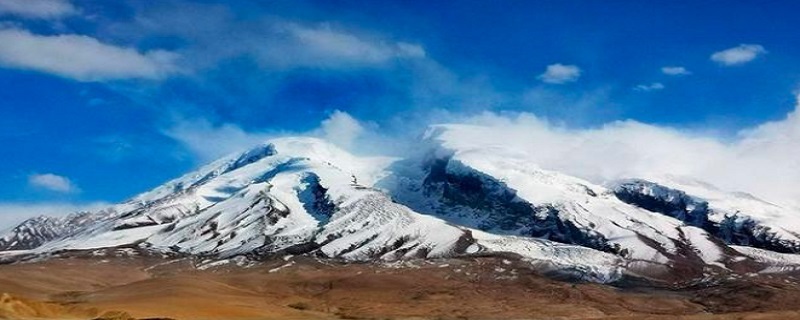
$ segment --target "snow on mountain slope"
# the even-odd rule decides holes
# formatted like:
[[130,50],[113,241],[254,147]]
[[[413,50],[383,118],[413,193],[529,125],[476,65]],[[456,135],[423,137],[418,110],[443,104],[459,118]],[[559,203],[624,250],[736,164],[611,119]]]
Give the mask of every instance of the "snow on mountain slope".
[[308,254],[326,258],[362,261],[446,257],[500,253],[516,254],[545,270],[603,282],[617,280],[624,274],[647,277],[701,278],[712,272],[732,272],[756,265],[786,270],[794,258],[773,252],[798,252],[800,241],[795,211],[740,194],[727,193],[701,183],[677,179],[617,181],[604,186],[537,166],[531,153],[548,151],[514,148],[514,144],[491,138],[491,128],[465,125],[434,126],[420,143],[418,152],[403,159],[379,157],[358,157],[322,140],[310,138],[281,138],[224,158],[101,212],[77,214],[63,218],[35,218],[0,236],[0,258],[7,260],[17,256],[46,255],[64,251],[119,247],[134,247],[155,252],[219,259],[244,256],[254,259],[284,254]]
[[[16,254],[38,255],[69,250],[91,250],[101,248],[136,246],[142,249],[224,259],[239,255],[247,255],[255,258],[286,253],[297,254],[307,253],[325,257],[349,260],[390,260],[414,258],[445,257],[500,251],[515,253],[553,270],[571,273],[579,277],[599,281],[611,281],[621,276],[621,260],[614,255],[576,246],[535,239],[486,234],[469,228],[450,224],[436,217],[420,214],[403,205],[393,202],[390,196],[370,186],[390,173],[386,169],[395,159],[356,157],[321,140],[308,138],[277,139],[240,154],[229,156],[108,209],[101,218],[73,223],[74,231],[64,232]],[[29,221],[35,227],[37,221]]]
[[800,252],[800,222],[799,224],[800,212],[763,201],[749,194],[725,192],[709,184],[685,178],[669,177],[655,177],[648,181],[633,179],[615,182],[614,190],[618,197],[624,201],[646,207],[652,210],[675,216],[691,224],[705,229],[728,244],[751,246],[781,252],[796,253]]
[[87,212],[78,212],[62,217],[51,217],[43,216],[37,217],[24,221],[19,225],[5,232],[0,239],[0,248],[3,250],[23,250],[35,248],[47,242],[75,232],[82,226],[98,218],[99,215]]
[[380,186],[389,189],[400,202],[420,212],[432,214],[452,222],[494,233],[544,238],[561,242],[581,245],[616,254],[632,261],[633,268],[672,268],[689,265],[721,265],[727,251],[702,229],[688,229],[685,222],[677,218],[628,204],[619,200],[610,189],[573,177],[539,168],[528,153],[492,139],[481,138],[491,135],[490,128],[466,125],[445,125],[432,128],[426,136],[427,152],[417,158],[400,162],[392,168],[397,173],[381,182]]
[[759,271],[763,273],[772,273],[792,271],[796,271],[800,270],[800,255],[794,254],[779,253],[771,251],[745,246],[731,246],[732,248],[746,256],[766,265],[766,267]]
[[794,242],[800,243],[800,210],[793,208],[767,202],[747,193],[737,192],[727,192],[719,189],[709,184],[700,182],[690,179],[674,177],[663,177],[655,181],[666,185],[681,189],[688,193],[706,200],[714,213],[710,218],[720,220],[727,216],[737,215],[744,216],[773,229],[778,235]]
[[[290,244],[310,238],[319,222],[307,212],[297,195],[308,175],[319,175],[334,197],[345,198],[352,193],[357,173],[362,180],[369,181],[380,175],[380,164],[389,160],[379,158],[371,159],[356,158],[333,146],[315,139],[289,138],[275,140],[240,154],[222,159],[115,207],[120,214],[89,231],[39,248],[40,250],[83,249],[129,244],[143,241],[155,247],[172,247],[178,251],[197,254],[210,254],[223,253],[235,247],[242,250],[255,249],[269,241],[271,246],[280,247],[284,243]],[[223,242],[231,244],[231,248],[219,244]],[[121,208],[131,208],[127,212]]]
[[468,250],[483,250],[491,252],[505,252],[516,253],[523,257],[532,257],[536,258],[532,262],[547,270],[552,270],[562,273],[571,273],[577,278],[589,279],[599,282],[610,282],[620,278],[624,269],[619,267],[626,264],[621,257],[601,252],[593,249],[563,244],[535,238],[511,236],[501,236],[476,230],[472,230],[472,235],[478,242],[477,248],[468,248]]

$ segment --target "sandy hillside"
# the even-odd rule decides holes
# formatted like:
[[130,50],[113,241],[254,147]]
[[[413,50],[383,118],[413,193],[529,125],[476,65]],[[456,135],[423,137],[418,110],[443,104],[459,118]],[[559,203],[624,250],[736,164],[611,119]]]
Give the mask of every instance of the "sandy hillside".
[[104,319],[476,319],[800,319],[800,292],[797,285],[786,279],[758,277],[708,288],[697,288],[672,291],[643,287],[623,289],[594,284],[577,284],[552,280],[535,274],[522,262],[493,258],[412,262],[404,266],[356,264],[350,265],[326,264],[305,258],[274,261],[251,267],[221,266],[197,271],[188,260],[164,260],[149,258],[74,257],[31,263],[0,266],[0,318]]

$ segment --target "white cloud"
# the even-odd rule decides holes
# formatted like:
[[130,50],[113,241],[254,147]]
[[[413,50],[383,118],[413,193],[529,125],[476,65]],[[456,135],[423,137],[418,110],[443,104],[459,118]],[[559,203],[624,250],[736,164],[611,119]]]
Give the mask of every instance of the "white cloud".
[[353,143],[365,132],[365,128],[361,125],[359,121],[352,117],[348,113],[337,110],[327,119],[321,122],[320,130],[323,138],[346,149],[349,149],[353,147]]
[[607,118],[609,113],[615,113],[621,106],[612,100],[611,96],[613,89],[609,87],[601,87],[593,89],[564,92],[543,86],[538,86],[525,91],[520,98],[520,104],[529,110],[535,110],[539,114],[548,117],[560,119],[568,119],[572,125],[593,124],[598,122],[597,117]]
[[[288,136],[305,136],[321,138],[353,153],[364,155],[376,155],[397,154],[407,141],[407,136],[397,137],[392,137],[379,130],[376,124],[371,122],[362,122],[343,111],[336,110],[327,118],[323,120],[317,128],[304,132],[260,132],[246,131],[237,125],[229,123],[215,125],[205,119],[181,119],[177,121],[169,128],[162,131],[163,134],[177,141],[190,151],[197,161],[201,163],[207,163],[228,155],[246,150],[271,139]],[[414,127],[414,132],[421,128]]]
[[581,177],[599,183],[625,177],[657,178],[668,175],[688,177],[708,182],[726,190],[748,192],[774,203],[800,206],[800,109],[799,103],[797,109],[783,120],[767,123],[740,132],[734,141],[720,139],[706,134],[679,129],[645,124],[634,121],[617,121],[592,129],[572,129],[550,123],[531,114],[524,113],[513,116],[505,116],[489,113],[464,121],[476,127],[462,134],[469,134],[467,139],[487,144],[505,145],[526,153],[534,163],[546,169],[554,170]]
[[96,202],[83,204],[63,203],[19,203],[14,202],[10,203],[0,203],[0,231],[7,228],[11,228],[17,225],[26,219],[42,215],[53,216],[61,216],[76,212],[89,211],[95,211],[107,208],[110,204],[103,202]]
[[335,22],[324,22],[314,23],[306,21],[285,19],[272,15],[244,19],[229,6],[203,1],[170,1],[132,2],[132,6],[136,12],[136,19],[120,22],[114,25],[114,34],[123,35],[128,39],[144,40],[153,35],[182,38],[188,44],[180,49],[183,60],[197,70],[215,68],[219,62],[242,57],[249,57],[256,61],[259,67],[272,71],[284,71],[299,68],[342,70],[389,67],[396,63],[405,63],[427,60],[425,48],[414,42],[395,38],[391,36],[368,30],[348,27]]
[[31,70],[53,74],[82,81],[94,81],[136,78],[157,79],[177,71],[175,64],[176,54],[167,51],[157,50],[141,53],[132,48],[119,47],[101,42],[92,37],[77,35],[59,35],[49,36],[33,34],[25,30],[15,29],[0,29],[0,66],[11,68]]
[[574,65],[564,65],[559,63],[547,65],[546,71],[537,78],[546,83],[557,84],[562,84],[577,81],[581,74],[581,69]]
[[692,73],[685,68],[686,67],[676,66],[666,66],[661,68],[662,73],[666,74],[667,75],[677,76],[684,75],[688,75]]
[[646,92],[663,90],[665,87],[662,83],[658,82],[653,82],[655,83],[645,84],[641,84],[634,87],[634,90],[637,91]]
[[713,61],[725,66],[729,66],[740,65],[751,61],[755,59],[759,56],[768,53],[763,46],[755,44],[741,44],[741,45],[721,51],[713,53],[710,58]]
[[43,174],[33,174],[28,177],[28,184],[33,187],[46,190],[63,193],[71,193],[79,191],[78,187],[66,177],[50,173]]
[[175,125],[163,131],[165,135],[174,139],[182,144],[197,157],[200,162],[207,162],[215,160],[221,157],[232,153],[246,150],[256,145],[265,141],[274,136],[264,133],[247,132],[238,126],[233,124],[228,124],[214,125],[206,119],[194,119],[190,120],[178,120]]
[[[455,123],[476,125],[476,129],[469,131],[469,141],[482,141],[488,144],[505,145],[528,154],[532,164],[573,175],[598,183],[625,177],[656,178],[668,175],[689,177],[709,182],[727,190],[749,192],[774,203],[800,205],[800,129],[800,105],[783,120],[763,124],[740,132],[734,139],[722,139],[706,133],[646,124],[630,120],[612,122],[592,129],[574,129],[551,123],[530,113],[506,114],[484,113],[480,116],[468,117],[451,113],[444,117]],[[317,129],[305,134],[318,136],[331,140],[340,139],[339,143],[355,152],[363,151],[387,153],[409,151],[404,146],[415,147],[418,136],[397,131],[393,136],[385,130],[378,130],[362,123],[343,112],[336,112]],[[232,152],[243,150],[278,135],[247,132],[236,126],[229,124],[214,126],[205,121],[189,121],[167,132],[207,161]]]
[[6,14],[35,19],[55,19],[72,15],[77,14],[78,10],[67,0],[0,0],[0,15]]
[[301,67],[315,67],[338,68],[373,66],[384,64],[393,60],[406,59],[424,58],[426,54],[424,49],[420,45],[404,42],[395,42],[335,29],[326,24],[318,26],[309,26],[292,23],[275,23],[273,27],[272,34],[268,35],[254,50],[265,65],[284,68]]
[[402,57],[422,58],[426,56],[425,49],[421,45],[403,42],[397,42],[396,45],[397,56]]

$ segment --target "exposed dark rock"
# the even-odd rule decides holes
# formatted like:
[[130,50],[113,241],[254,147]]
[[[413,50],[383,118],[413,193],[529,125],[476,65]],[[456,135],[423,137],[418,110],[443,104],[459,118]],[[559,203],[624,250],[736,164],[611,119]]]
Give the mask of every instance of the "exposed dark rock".
[[667,187],[654,183],[642,180],[626,180],[616,185],[613,189],[615,196],[622,201],[650,211],[657,212],[677,219],[683,221],[688,224],[702,228],[706,227],[708,223],[708,217],[709,211],[707,202],[703,200],[687,195],[685,192]]
[[727,215],[718,223],[709,220],[710,210],[706,201],[689,195],[682,191],[666,187],[656,183],[642,180],[626,180],[616,185],[613,190],[617,198],[624,202],[647,210],[664,214],[683,221],[690,225],[700,227],[727,244],[749,246],[784,253],[800,253],[800,244],[795,243],[781,239],[769,227],[758,224],[755,220],[737,214]]

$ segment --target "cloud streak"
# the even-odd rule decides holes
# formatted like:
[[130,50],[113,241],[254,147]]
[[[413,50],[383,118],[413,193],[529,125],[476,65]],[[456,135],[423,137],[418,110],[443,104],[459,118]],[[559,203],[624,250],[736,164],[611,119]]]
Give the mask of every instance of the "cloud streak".
[[0,15],[13,15],[30,19],[57,19],[77,14],[78,10],[68,0],[0,0]]
[[334,23],[324,22],[293,21],[274,16],[265,16],[253,19],[243,19],[226,6],[177,1],[161,1],[157,4],[137,6],[137,18],[131,23],[121,23],[115,26],[115,32],[136,40],[146,34],[185,39],[187,44],[180,52],[194,63],[193,68],[198,69],[214,68],[220,61],[244,57],[254,59],[260,68],[275,71],[284,71],[300,68],[316,68],[328,70],[341,70],[382,67],[397,62],[426,59],[426,51],[421,45],[360,30],[349,29]]
[[666,66],[661,68],[661,72],[664,74],[672,76],[676,76],[689,75],[692,73],[684,67],[678,66]]
[[258,48],[261,53],[260,59],[263,63],[283,68],[311,66],[331,68],[364,67],[384,64],[396,59],[407,59],[424,58],[426,54],[424,49],[419,45],[405,42],[388,42],[334,29],[329,24],[323,24],[316,26],[309,26],[292,23],[276,23],[273,30],[275,37],[270,37],[263,47]]
[[145,79],[158,79],[179,71],[175,64],[177,58],[176,54],[167,51],[157,50],[141,53],[135,49],[110,45],[91,37],[71,34],[49,36],[34,34],[26,30],[10,28],[0,30],[0,66],[4,67],[42,72],[82,81],[96,81],[138,78]]
[[655,83],[645,84],[641,84],[634,87],[635,92],[636,91],[645,92],[658,91],[663,90],[665,87],[662,83],[658,82],[653,82]]

